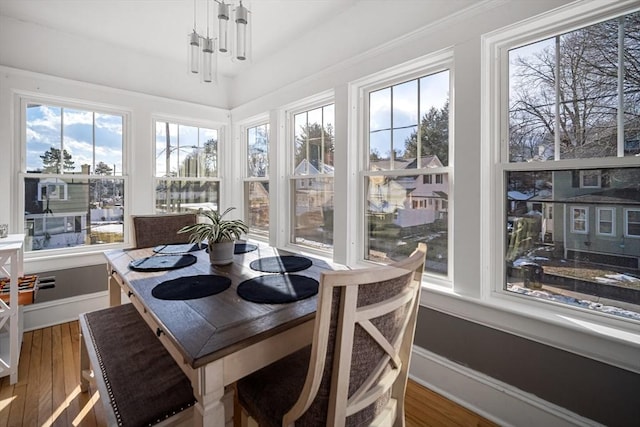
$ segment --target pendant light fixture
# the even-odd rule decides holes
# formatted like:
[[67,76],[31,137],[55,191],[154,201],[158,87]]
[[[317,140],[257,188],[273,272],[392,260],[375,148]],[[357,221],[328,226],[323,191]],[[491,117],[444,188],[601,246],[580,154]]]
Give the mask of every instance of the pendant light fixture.
[[[198,0],[194,0],[194,22],[193,29],[188,38],[189,54],[189,72],[194,74],[202,73],[202,82],[217,82],[217,55],[229,56],[232,61],[240,61],[244,62],[250,59],[251,45],[251,29],[249,25],[249,17],[250,11],[243,4],[242,0],[232,9],[233,3],[225,3],[225,0],[206,0],[206,36],[200,35],[197,31],[197,4]],[[210,26],[212,16],[210,6],[212,1],[218,2],[217,13],[217,20],[218,24],[217,35],[212,33]]]
[[215,56],[214,41],[210,35],[210,6],[211,0],[207,0],[207,34],[203,41],[202,57],[203,63],[202,81],[206,83],[210,83],[217,80],[217,59]]

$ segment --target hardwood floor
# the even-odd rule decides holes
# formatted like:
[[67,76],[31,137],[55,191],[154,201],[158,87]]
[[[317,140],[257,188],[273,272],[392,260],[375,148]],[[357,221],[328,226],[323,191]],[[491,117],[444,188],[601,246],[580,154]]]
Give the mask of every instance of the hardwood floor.
[[[103,409],[96,389],[91,388],[88,393],[81,393],[79,386],[79,338],[78,321],[63,324],[24,333],[20,358],[18,382],[11,386],[8,375],[0,379],[0,427],[9,426],[88,426],[105,426]],[[406,427],[433,426],[470,426],[487,427],[496,425],[463,408],[410,380],[406,398]]]

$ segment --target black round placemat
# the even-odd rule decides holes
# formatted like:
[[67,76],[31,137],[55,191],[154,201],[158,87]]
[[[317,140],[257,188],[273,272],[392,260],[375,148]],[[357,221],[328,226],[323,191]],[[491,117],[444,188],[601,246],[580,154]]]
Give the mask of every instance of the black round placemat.
[[236,243],[234,249],[234,254],[240,254],[249,252],[254,251],[256,250],[258,246],[254,244],[246,243]]
[[293,302],[307,298],[317,294],[319,284],[317,280],[304,276],[290,274],[278,275],[265,275],[244,281],[238,285],[237,290],[238,295],[244,299],[252,302],[261,303],[272,303],[272,304]]
[[257,271],[273,273],[277,273],[294,272],[304,270],[308,268],[312,265],[312,261],[310,259],[300,256],[291,256],[288,255],[284,256],[278,256],[261,258],[250,263],[250,268]]
[[197,275],[195,276],[187,276],[163,282],[156,286],[152,290],[152,295],[156,298],[166,300],[182,300],[202,298],[207,296],[214,295],[228,289],[231,284],[231,280],[227,277],[216,275]]
[[186,254],[180,255],[165,255],[153,256],[140,259],[134,260],[129,263],[129,267],[131,270],[149,272],[171,270],[188,266],[193,264],[198,260],[194,255]]
[[207,244],[203,243],[200,244],[196,243],[189,243],[185,244],[174,244],[160,245],[153,248],[153,252],[161,254],[181,254],[191,252],[193,252],[207,248]]

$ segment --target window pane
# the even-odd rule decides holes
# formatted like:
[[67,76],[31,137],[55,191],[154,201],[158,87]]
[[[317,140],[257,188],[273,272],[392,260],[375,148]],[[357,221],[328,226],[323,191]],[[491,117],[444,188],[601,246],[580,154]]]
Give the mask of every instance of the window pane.
[[624,156],[636,155],[640,155],[640,108],[640,79],[638,75],[640,68],[640,13],[634,13],[623,18],[624,24],[624,49],[625,53],[624,62],[625,75],[624,80]]
[[156,122],[156,148],[155,152],[156,156],[156,176],[177,176],[177,156],[172,158],[173,147],[177,147],[178,136],[177,125],[166,122]]
[[311,178],[300,178],[291,180],[293,191],[294,214],[293,235],[293,242],[302,245],[323,249],[331,249],[333,245],[333,210],[334,200],[333,177],[313,177]]
[[201,209],[210,209],[217,210],[219,199],[219,183],[212,181],[197,181],[175,180],[158,179],[156,182],[156,213],[183,212],[197,212]]
[[333,104],[306,112],[294,115],[294,134],[295,140],[294,163],[294,175],[302,175],[333,174],[334,131],[333,126],[334,118]]
[[245,216],[251,232],[263,235],[268,235],[269,229],[269,181],[251,181],[245,183],[245,193],[247,196],[246,204],[247,208],[247,213]]
[[123,116],[95,113],[95,166],[93,170],[96,175],[122,175],[123,171],[122,161],[123,157]]
[[156,172],[156,177],[217,177],[217,130],[164,122],[156,122],[156,148],[155,152]]
[[93,139],[93,133],[94,129],[93,122],[93,117],[94,113],[75,109],[63,108],[63,115],[62,119],[63,129],[63,147],[65,152],[69,154],[64,154],[64,172],[80,172],[83,165],[93,165],[93,156],[94,150]]
[[62,111],[60,107],[47,106],[39,104],[28,104],[26,108],[26,172],[58,172],[62,133],[61,124]]
[[335,116],[333,104],[327,106],[323,107],[323,119],[324,139],[322,142],[322,157],[323,173],[333,174],[334,158],[334,116]]
[[[392,86],[385,89],[370,93],[369,130],[369,148],[370,170],[382,170],[403,169],[407,167],[418,168],[448,165],[449,135],[449,114],[448,110],[449,70],[441,72]],[[400,161],[399,166],[394,163]],[[387,116],[393,119],[387,120]],[[420,138],[420,144],[416,143]]]
[[[420,101],[421,139],[422,143],[421,150],[421,157],[428,158],[435,155],[444,167],[448,165],[449,135],[449,70],[420,78]],[[412,137],[412,142],[415,146],[416,137]]]
[[268,177],[269,160],[268,156],[269,148],[269,125],[265,124],[247,129],[247,141],[248,163],[248,177]]
[[517,293],[528,293],[527,288],[541,289],[547,297],[560,302],[592,308],[603,301],[609,306],[623,310],[640,311],[633,289],[640,289],[640,239],[632,236],[640,237],[640,193],[636,185],[640,180],[640,167],[599,169],[602,187],[583,187],[579,179],[593,171],[568,170],[526,171],[507,172],[505,194],[507,206],[505,231],[507,229],[505,258],[507,277],[505,289]]
[[376,162],[382,160],[389,160],[391,151],[391,88],[387,88],[370,93],[369,110],[369,137],[370,145],[369,149],[371,162]]
[[426,271],[446,275],[448,270],[448,197],[449,193],[448,174],[442,174],[441,183],[436,183],[434,176],[429,174],[414,176],[369,176],[366,181],[367,195],[366,223],[367,227],[367,248],[364,258],[375,261],[389,263],[409,256],[421,241],[428,244]]
[[99,244],[123,242],[124,231],[123,227],[124,209],[124,182],[122,178],[89,179],[65,177],[66,178],[25,178],[25,218],[26,250],[45,250]]
[[[509,159],[513,162],[606,157],[635,155],[640,152],[638,129],[638,96],[640,85],[638,59],[640,41],[637,37],[639,14],[635,13],[624,18],[607,21],[529,45],[510,50],[509,55],[510,64],[509,85],[510,90],[509,111]],[[619,50],[618,41],[621,33],[625,44]],[[618,133],[623,130],[625,134],[618,140]],[[618,114],[619,106],[623,106],[623,114]]]
[[412,126],[410,127],[417,126],[418,102],[418,80],[412,80],[392,87],[393,118],[392,123],[394,129]]
[[195,176],[202,177],[217,177],[219,168],[218,161],[218,131],[215,129],[199,128],[199,139],[197,155],[199,167]]
[[178,125],[178,146],[170,147],[172,159],[175,158],[175,161],[179,166],[178,176],[183,177],[198,177],[198,128],[192,126]]
[[390,162],[391,156],[391,130],[379,130],[381,131],[371,132],[369,136],[370,152],[370,170],[389,170],[391,166]]

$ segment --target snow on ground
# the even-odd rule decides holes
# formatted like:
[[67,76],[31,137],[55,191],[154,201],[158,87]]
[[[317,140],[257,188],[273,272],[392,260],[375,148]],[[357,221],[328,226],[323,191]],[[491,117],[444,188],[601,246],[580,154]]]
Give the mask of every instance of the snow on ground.
[[618,307],[605,305],[601,303],[555,294],[546,291],[530,289],[516,285],[509,285],[507,290],[520,294],[557,302],[610,314],[624,317],[640,321],[640,313],[627,310]]

